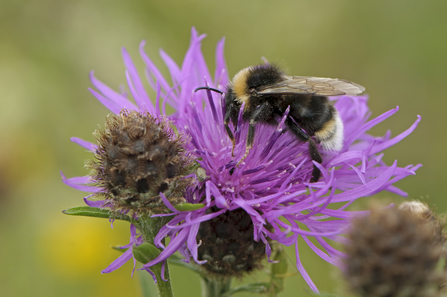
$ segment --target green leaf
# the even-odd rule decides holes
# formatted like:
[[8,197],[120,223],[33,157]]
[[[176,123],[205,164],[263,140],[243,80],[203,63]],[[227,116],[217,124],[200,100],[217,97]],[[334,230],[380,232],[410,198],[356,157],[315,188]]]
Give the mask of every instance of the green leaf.
[[179,204],[173,207],[177,210],[180,211],[191,211],[200,209],[206,206],[205,205],[205,204],[200,203],[196,204],[186,203],[182,203],[184,204]]
[[[152,244],[145,242],[138,246],[133,248],[132,252],[136,260],[143,264],[146,264],[153,260],[160,254],[160,250],[157,248]],[[152,266],[151,267],[152,272],[156,275],[158,280],[161,273],[162,263],[159,263]]]
[[111,213],[108,209],[103,209],[94,207],[86,206],[82,206],[78,207],[75,207],[65,210],[62,211],[64,214],[76,216],[82,216],[93,217],[110,219],[114,219],[127,221],[133,223],[134,223],[134,219],[133,221],[129,216],[122,214]]
[[147,243],[142,243],[142,244],[138,246],[133,248],[133,254],[136,260],[137,260],[143,264],[146,264],[154,259],[160,254],[160,250],[157,249],[153,244]]
[[224,297],[228,297],[236,293],[242,292],[259,293],[265,293],[267,292],[270,285],[269,283],[265,283],[261,282],[262,283],[255,283],[244,285],[237,287],[236,287],[225,293],[220,296]]

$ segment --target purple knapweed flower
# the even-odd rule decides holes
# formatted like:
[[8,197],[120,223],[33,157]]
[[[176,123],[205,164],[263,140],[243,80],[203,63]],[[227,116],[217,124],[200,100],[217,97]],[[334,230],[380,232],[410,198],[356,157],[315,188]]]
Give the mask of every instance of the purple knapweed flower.
[[[199,265],[206,262],[198,256],[200,242],[197,238],[200,225],[228,211],[243,210],[250,216],[253,224],[253,240],[264,242],[266,255],[270,256],[272,243],[277,242],[288,246],[295,245],[298,270],[312,289],[319,292],[301,263],[298,248],[298,238],[302,237],[315,253],[328,262],[338,266],[345,255],[331,246],[328,241],[345,241],[339,234],[345,231],[354,212],[345,209],[359,198],[370,196],[384,190],[403,196],[407,194],[392,184],[415,172],[421,165],[398,167],[396,161],[390,166],[382,161],[383,151],[409,135],[418,125],[420,118],[406,131],[393,138],[389,131],[382,137],[376,137],[366,134],[368,130],[397,112],[397,107],[371,120],[366,96],[349,97],[343,96],[332,98],[343,122],[345,138],[341,152],[323,152],[323,164],[314,163],[321,169],[322,176],[318,182],[309,183],[314,165],[308,154],[308,145],[297,140],[295,136],[288,132],[284,123],[288,110],[276,127],[257,124],[254,144],[247,158],[236,168],[236,163],[244,155],[248,123],[243,120],[240,112],[238,125],[235,129],[236,146],[234,151],[236,158],[231,155],[232,144],[225,130],[223,120],[225,109],[223,98],[220,94],[204,90],[194,92],[195,88],[207,85],[225,92],[229,79],[223,52],[224,39],[218,43],[216,51],[216,67],[213,79],[201,51],[201,41],[205,36],[192,29],[191,44],[180,67],[161,49],[160,54],[171,75],[171,82],[164,78],[144,51],[145,41],[140,44],[140,53],[146,65],[145,72],[149,84],[156,92],[155,105],[150,99],[131,59],[126,50],[122,49],[128,87],[135,103],[123,93],[116,92],[101,82],[91,72],[91,80],[96,90],[91,89],[92,94],[112,112],[118,115],[123,108],[140,111],[147,111],[156,116],[165,115],[167,103],[176,111],[168,116],[179,130],[188,134],[191,138],[188,150],[195,156],[206,173],[195,185],[188,188],[184,198],[190,203],[206,203],[204,208],[192,211],[178,211],[161,195],[165,203],[172,211],[172,220],[159,231],[154,244],[163,249],[159,257],[143,266],[146,269],[165,260],[178,250],[188,262],[191,256]],[[88,185],[89,177],[67,179],[63,182],[79,190],[96,192],[102,190]],[[132,256],[127,253],[108,267],[105,272],[116,269]],[[73,142],[93,151],[96,145],[73,137]],[[102,201],[90,201],[87,196],[85,200],[89,206],[102,207]],[[169,245],[164,246],[161,239],[170,237]],[[319,247],[309,240],[311,236],[319,243]]]

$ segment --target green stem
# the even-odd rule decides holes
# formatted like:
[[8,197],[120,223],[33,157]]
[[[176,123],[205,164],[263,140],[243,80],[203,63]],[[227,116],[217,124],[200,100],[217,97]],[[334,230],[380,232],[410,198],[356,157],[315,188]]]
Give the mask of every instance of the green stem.
[[[170,218],[164,217],[151,217],[144,215],[139,217],[140,229],[144,242],[154,244],[155,237],[158,233],[162,226],[169,222]],[[160,297],[173,297],[173,293],[171,284],[170,279],[170,275],[167,260],[164,266],[164,277],[166,281],[162,279],[161,274],[154,271],[157,281],[156,285],[157,285],[158,292]],[[161,270],[161,263],[156,265],[160,265]],[[163,243],[164,245],[164,238]]]
[[168,263],[166,261],[165,266],[165,271],[164,275],[166,280],[165,282],[161,277],[161,275],[156,275],[157,281],[157,286],[158,292],[160,297],[173,297],[173,293],[171,284],[170,280],[170,276],[168,267]]
[[203,277],[201,278],[202,290],[202,297],[219,297],[230,290],[232,278],[209,278]]

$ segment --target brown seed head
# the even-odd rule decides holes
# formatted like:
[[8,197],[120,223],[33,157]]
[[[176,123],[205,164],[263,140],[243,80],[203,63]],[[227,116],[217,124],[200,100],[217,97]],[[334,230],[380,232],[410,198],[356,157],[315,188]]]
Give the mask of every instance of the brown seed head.
[[442,254],[442,249],[437,238],[435,229],[431,223],[423,223],[414,212],[406,210],[398,210],[390,208],[372,209],[370,216],[353,219],[351,230],[349,234],[350,244],[345,247],[348,255],[346,272],[348,281],[353,290],[362,296],[369,297],[408,297],[437,296],[437,287],[438,275],[435,268]]
[[94,132],[99,143],[95,155],[97,161],[86,164],[92,169],[92,175],[94,182],[105,190],[96,194],[107,200],[107,206],[116,211],[132,211],[136,213],[159,213],[168,211],[161,200],[159,193],[163,193],[173,205],[184,202],[183,193],[192,180],[184,178],[189,172],[193,159],[185,150],[186,138],[183,134],[176,135],[170,126],[169,121],[164,118],[156,118],[147,112],[140,112],[124,110],[118,115],[108,115],[104,130]]

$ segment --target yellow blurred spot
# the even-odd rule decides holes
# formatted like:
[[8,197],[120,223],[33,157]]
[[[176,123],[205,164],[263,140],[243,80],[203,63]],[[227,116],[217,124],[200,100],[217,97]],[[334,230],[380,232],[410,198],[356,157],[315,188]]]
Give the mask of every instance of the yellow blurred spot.
[[[50,271],[55,273],[62,277],[72,278],[75,277],[81,278],[93,273],[98,274],[120,255],[119,252],[112,250],[110,246],[117,245],[123,245],[128,243],[129,237],[118,231],[110,228],[110,223],[105,220],[91,218],[73,217],[57,218],[48,222],[46,229],[40,237],[38,241],[40,258],[43,258]],[[124,231],[121,225],[120,228],[115,228]]]

